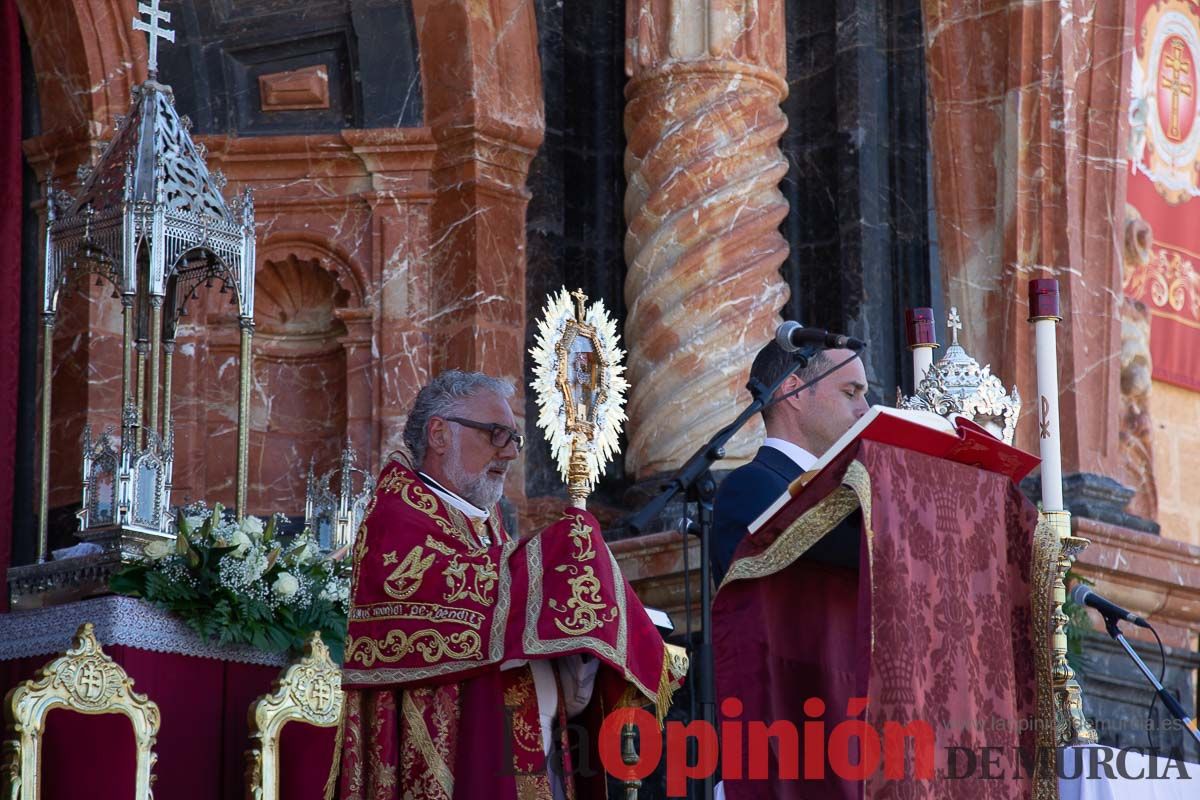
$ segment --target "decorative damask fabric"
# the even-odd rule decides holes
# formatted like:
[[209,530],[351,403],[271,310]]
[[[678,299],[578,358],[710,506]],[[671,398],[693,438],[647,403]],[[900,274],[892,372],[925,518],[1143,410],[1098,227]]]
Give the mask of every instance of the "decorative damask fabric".
[[603,664],[596,681],[596,699],[609,709],[636,695],[664,711],[677,676],[670,674],[663,641],[624,578],[593,517],[581,509],[566,509],[560,521],[532,538],[515,542],[503,529],[497,512],[485,520],[472,520],[441,501],[413,472],[395,460],[384,470],[358,536],[343,677],[348,703],[343,732],[340,796],[346,800],[380,800],[393,797],[456,798],[550,798],[536,696],[529,665],[500,669],[510,663],[588,653]]
[[[826,738],[846,719],[861,720],[879,733],[887,722],[925,721],[933,727],[935,776],[932,780],[915,780],[911,744],[903,778],[888,778],[880,767],[861,782],[839,778],[830,770],[826,743],[817,752],[825,757],[825,780],[780,781],[776,760],[772,781],[725,780],[729,800],[748,798],[929,798],[1029,798],[1033,780],[1020,754],[1032,758],[1037,717],[1031,574],[1036,511],[1007,478],[978,469],[872,442],[860,442],[814,480],[779,517],[743,543],[714,604],[714,640],[719,700],[735,696],[744,704],[741,720],[790,720],[802,731],[801,748],[807,753],[805,721],[821,719]],[[982,780],[983,748],[993,748],[1003,779]],[[829,543],[839,539],[860,555],[848,564]],[[846,711],[851,697],[867,698],[865,710]],[[819,697],[826,708],[815,711],[804,702]]]

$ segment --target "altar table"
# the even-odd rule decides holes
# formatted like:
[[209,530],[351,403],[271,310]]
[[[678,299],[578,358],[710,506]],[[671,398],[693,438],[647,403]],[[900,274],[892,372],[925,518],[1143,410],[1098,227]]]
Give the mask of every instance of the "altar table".
[[[66,650],[80,623],[91,622],[104,649],[134,680],[134,691],[148,695],[161,709],[161,725],[156,742],[153,790],[156,797],[174,800],[241,800],[244,796],[244,751],[250,746],[246,710],[259,695],[266,693],[287,662],[284,656],[247,647],[220,647],[204,640],[175,617],[133,598],[109,596],[35,610],[0,615],[0,697],[19,682],[34,677],[38,669]],[[58,709],[48,714],[42,754],[42,800],[87,797],[97,800],[129,800],[133,793],[134,747],[131,725],[123,715],[88,716]],[[321,799],[333,753],[334,729],[288,724],[281,735],[281,796],[290,800]]]

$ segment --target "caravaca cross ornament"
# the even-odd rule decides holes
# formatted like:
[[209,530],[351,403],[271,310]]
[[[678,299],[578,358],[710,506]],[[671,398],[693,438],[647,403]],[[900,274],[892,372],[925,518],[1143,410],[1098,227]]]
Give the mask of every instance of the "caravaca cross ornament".
[[159,9],[159,0],[152,0],[150,4],[138,2],[138,13],[149,17],[149,23],[135,18],[132,22],[133,29],[145,31],[147,35],[149,48],[148,65],[148,75],[151,80],[157,80],[157,57],[158,39],[162,38],[173,43],[175,39],[175,31],[159,27],[159,23],[169,23],[171,18],[170,13]]
[[580,291],[569,293],[563,288],[548,300],[531,354],[534,360],[533,388],[539,408],[538,425],[544,431],[574,506],[584,508],[587,497],[606,464],[617,451],[621,424],[626,418],[623,408],[627,383],[622,376],[624,352],[619,349],[615,323],[599,300],[587,307],[587,297]]

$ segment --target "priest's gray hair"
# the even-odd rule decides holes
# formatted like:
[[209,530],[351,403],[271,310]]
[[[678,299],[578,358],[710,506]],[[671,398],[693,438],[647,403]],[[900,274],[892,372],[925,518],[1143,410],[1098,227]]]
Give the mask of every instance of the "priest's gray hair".
[[489,391],[507,400],[516,391],[510,382],[478,372],[468,372],[457,370],[449,370],[442,373],[420,390],[407,417],[403,438],[412,458],[415,468],[420,469],[424,463],[428,442],[428,424],[431,417],[454,416],[460,414],[465,400]]

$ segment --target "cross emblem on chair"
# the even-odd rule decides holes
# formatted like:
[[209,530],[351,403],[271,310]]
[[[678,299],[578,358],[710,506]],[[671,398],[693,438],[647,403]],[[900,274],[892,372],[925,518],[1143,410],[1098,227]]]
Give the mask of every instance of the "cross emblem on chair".
[[314,681],[309,688],[309,695],[310,701],[315,709],[322,712],[328,710],[333,698],[333,694],[331,688],[327,682],[323,681]]
[[97,700],[102,696],[105,683],[103,671],[96,663],[89,661],[82,665],[77,682],[82,698],[91,701]]
[[138,2],[138,14],[149,15],[149,23],[136,18],[132,22],[132,29],[144,31],[148,34],[149,51],[148,66],[148,73],[151,80],[155,80],[157,76],[157,53],[158,39],[164,39],[173,43],[175,39],[175,31],[160,27],[159,22],[166,23],[170,22],[171,17],[170,13],[159,9],[159,0],[151,0],[150,4]]

